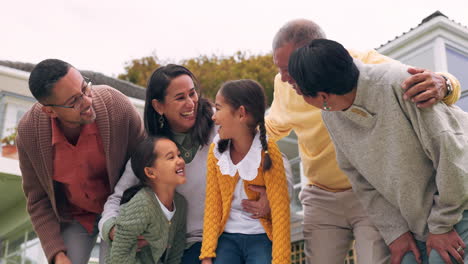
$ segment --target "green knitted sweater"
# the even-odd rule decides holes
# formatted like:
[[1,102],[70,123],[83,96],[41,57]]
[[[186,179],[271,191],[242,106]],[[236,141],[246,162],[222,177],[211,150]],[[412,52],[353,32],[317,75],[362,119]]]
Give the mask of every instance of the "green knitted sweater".
[[[114,237],[106,263],[118,264],[145,263],[150,263],[179,264],[185,247],[186,209],[186,201],[180,194],[175,193],[174,200],[176,211],[171,221],[167,220],[157,200],[153,191],[149,188],[145,187],[138,192],[128,203],[122,205],[120,214],[115,220],[116,231]],[[137,253],[137,236],[141,235],[148,241],[149,245]]]

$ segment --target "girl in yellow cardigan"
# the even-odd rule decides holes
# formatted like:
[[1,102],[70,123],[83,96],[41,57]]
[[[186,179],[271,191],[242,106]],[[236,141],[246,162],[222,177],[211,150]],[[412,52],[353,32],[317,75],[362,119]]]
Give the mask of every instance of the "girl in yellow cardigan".
[[[203,264],[217,263],[244,264],[250,263],[261,264],[273,263],[277,264],[290,263],[290,221],[289,200],[286,179],[281,154],[277,145],[271,141],[267,141],[264,122],[265,106],[265,95],[262,87],[257,82],[250,80],[238,80],[225,83],[217,93],[215,102],[216,112],[212,118],[219,127],[218,134],[210,148],[207,161],[207,181],[202,248],[200,258]],[[247,188],[250,185],[265,186],[267,195],[271,209],[271,214],[261,219],[242,210],[241,201],[245,199],[259,199],[259,194]]]

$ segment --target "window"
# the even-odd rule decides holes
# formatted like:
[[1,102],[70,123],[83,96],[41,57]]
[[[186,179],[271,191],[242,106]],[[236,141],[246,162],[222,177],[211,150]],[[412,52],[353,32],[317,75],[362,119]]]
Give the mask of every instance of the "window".
[[34,102],[29,101],[25,101],[20,99],[8,96],[6,96],[1,100],[0,115],[4,119],[0,119],[0,126],[1,138],[11,133],[10,129],[17,127],[18,124],[22,117],[29,109]]
[[467,72],[468,66],[468,56],[457,50],[448,46],[446,49],[447,55],[447,61],[448,71],[456,77],[459,81],[463,92],[462,97],[456,104],[464,110],[468,112],[468,70]]
[[401,62],[408,65],[429,69],[433,71],[435,69],[434,54],[434,47],[431,46],[431,47],[420,52],[412,52],[412,54],[407,58],[401,60]]

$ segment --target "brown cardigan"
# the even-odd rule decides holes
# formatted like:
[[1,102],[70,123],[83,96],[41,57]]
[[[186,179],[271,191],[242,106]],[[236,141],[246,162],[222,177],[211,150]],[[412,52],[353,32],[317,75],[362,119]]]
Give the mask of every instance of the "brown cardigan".
[[[67,199],[54,188],[53,173],[53,151],[51,139],[51,118],[42,111],[40,103],[36,103],[23,117],[18,126],[17,144],[18,148],[20,167],[23,179],[23,188],[27,201],[27,208],[35,231],[40,240],[48,260],[51,264],[55,255],[61,251],[67,251],[60,233],[60,222],[68,220],[61,212],[60,205]],[[107,85],[93,86],[93,106],[96,113],[96,122],[101,136],[106,157],[106,164],[110,187],[112,192],[122,173],[126,163],[136,146],[144,138],[144,131],[142,121],[136,110],[125,95]]]

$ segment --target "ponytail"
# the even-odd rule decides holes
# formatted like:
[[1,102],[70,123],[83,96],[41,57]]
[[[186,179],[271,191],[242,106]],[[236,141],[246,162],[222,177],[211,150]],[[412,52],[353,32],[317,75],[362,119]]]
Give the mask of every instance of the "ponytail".
[[220,139],[218,142],[218,150],[220,153],[224,153],[222,152],[226,151],[230,141],[229,139]]
[[266,138],[266,131],[264,119],[259,122],[260,135],[259,137],[262,147],[263,152],[264,150],[264,160],[263,167],[264,171],[266,171],[270,169],[272,165],[272,161],[270,156],[268,152],[268,144]]
[[122,196],[120,203],[120,205],[122,205],[126,203],[132,199],[136,194],[139,191],[144,187],[147,185],[140,183],[138,184],[133,186],[125,190]]

